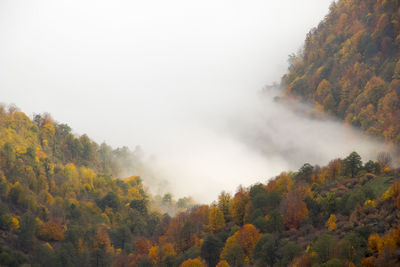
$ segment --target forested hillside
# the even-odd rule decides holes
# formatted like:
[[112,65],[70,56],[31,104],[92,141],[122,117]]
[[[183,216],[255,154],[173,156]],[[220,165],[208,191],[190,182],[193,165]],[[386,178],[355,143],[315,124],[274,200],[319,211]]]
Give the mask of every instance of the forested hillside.
[[[215,204],[191,206],[190,198],[181,199],[176,203],[168,193],[162,197],[153,197],[144,191],[140,177],[134,176],[119,180],[112,175],[118,165],[114,154],[121,150],[108,149],[108,154],[102,150],[106,145],[99,146],[84,135],[79,137],[72,134],[68,126],[54,122],[49,115],[37,116],[32,120],[14,107],[7,109],[3,107],[0,113],[1,148],[0,153],[0,264],[4,266],[19,266],[23,264],[34,266],[217,266],[358,266],[362,263],[366,266],[391,266],[399,264],[400,246],[400,185],[399,170],[391,169],[391,155],[381,152],[378,162],[370,161],[363,164],[359,155],[355,151],[344,159],[334,159],[328,166],[322,167],[306,164],[296,172],[282,173],[265,184],[255,184],[248,188],[240,187],[234,195],[222,192]],[[182,211],[173,217],[161,211],[160,206]]]
[[285,95],[296,96],[314,103],[319,108],[346,121],[350,124],[360,128],[369,134],[400,145],[400,8],[398,0],[340,0],[332,3],[329,13],[321,23],[307,35],[303,50],[297,55],[290,56],[290,64],[289,71],[282,79],[282,84],[285,89]]
[[120,251],[132,251],[136,243],[141,241],[137,237],[153,237],[162,231],[163,223],[170,218],[161,214],[161,209],[173,212],[184,210],[193,203],[190,198],[183,198],[176,202],[169,193],[163,197],[158,196],[152,197],[145,192],[141,178],[137,176],[121,179],[114,178],[121,172],[133,172],[140,164],[140,159],[126,147],[114,150],[105,144],[98,145],[85,135],[75,136],[68,125],[56,123],[48,114],[35,116],[32,120],[13,106],[6,108],[0,105],[0,266],[19,266],[23,263],[33,263],[39,266],[109,266]]
[[[204,267],[279,266],[317,267],[366,266],[400,266],[400,169],[395,165],[391,154],[383,152],[374,160],[362,159],[356,151],[343,158],[332,159],[325,167],[306,163],[297,171],[286,170],[275,177],[247,187],[239,186],[235,193],[222,192],[212,204],[194,204],[190,198],[174,200],[172,195],[152,196],[146,189],[145,179],[138,176],[144,167],[139,150],[131,151],[126,147],[114,149],[106,144],[97,144],[86,135],[76,136],[68,125],[56,122],[49,114],[35,115],[31,118],[14,107],[0,106],[0,266],[138,266]],[[316,107],[386,141],[400,145],[400,9],[398,0],[339,0],[331,5],[330,12],[317,28],[308,33],[304,49],[300,54],[291,56],[289,71],[282,79],[286,97],[293,97],[314,103]]]

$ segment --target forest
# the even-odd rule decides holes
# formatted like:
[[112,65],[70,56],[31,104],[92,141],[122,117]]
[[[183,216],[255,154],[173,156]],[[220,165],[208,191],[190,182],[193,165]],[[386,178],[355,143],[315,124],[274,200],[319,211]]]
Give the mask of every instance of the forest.
[[132,152],[125,148],[113,150],[105,144],[98,145],[85,135],[75,137],[67,125],[57,123],[47,114],[35,116],[33,120],[12,106],[8,108],[2,107],[0,114],[1,139],[0,168],[0,225],[1,243],[0,264],[6,266],[19,266],[26,264],[34,266],[289,266],[392,266],[399,264],[400,242],[400,170],[391,167],[393,162],[392,156],[386,152],[379,154],[378,160],[363,163],[361,157],[355,151],[343,159],[334,159],[326,166],[312,166],[306,162],[298,171],[284,172],[265,184],[259,183],[246,188],[240,186],[233,195],[222,191],[217,200],[209,205],[197,205],[189,198],[174,200],[170,194],[154,197],[147,193],[139,176],[118,178],[117,173],[124,167],[119,163],[132,158]]
[[117,267],[134,266],[197,267],[286,266],[301,267],[400,266],[400,170],[398,166],[400,138],[400,8],[398,0],[340,0],[331,4],[329,13],[321,23],[307,34],[304,47],[300,52],[289,57],[289,67],[281,82],[282,94],[277,100],[296,99],[312,104],[316,109],[338,118],[344,122],[389,145],[398,154],[382,151],[374,160],[364,159],[355,151],[342,158],[334,158],[323,167],[305,162],[298,170],[284,170],[271,179],[248,186],[239,185],[234,193],[222,191],[214,202],[208,204],[196,203],[190,196],[176,199],[171,194],[151,195],[143,178],[138,175],[143,167],[140,149],[114,148],[105,143],[97,144],[88,135],[75,135],[70,126],[58,122],[47,113],[28,116],[13,105],[0,105],[0,266],[112,266]]
[[307,34],[303,50],[296,54],[289,55],[289,72],[282,77],[282,85],[285,91],[283,95],[297,98],[314,103],[317,108],[343,120],[347,123],[361,129],[370,135],[398,145],[400,141],[400,108],[399,104],[400,86],[400,18],[399,2],[395,0],[350,0],[333,2],[329,13],[319,25]]

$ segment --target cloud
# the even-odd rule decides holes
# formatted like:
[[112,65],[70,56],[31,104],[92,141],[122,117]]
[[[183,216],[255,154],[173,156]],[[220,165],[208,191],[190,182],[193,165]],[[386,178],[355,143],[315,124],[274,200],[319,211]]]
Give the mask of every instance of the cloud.
[[[305,163],[324,165],[339,157],[343,158],[353,151],[357,151],[362,156],[364,161],[371,159],[375,160],[378,153],[389,149],[383,144],[375,141],[353,128],[330,118],[314,119],[309,115],[316,112],[309,106],[296,102],[274,101],[275,97],[281,94],[279,90],[270,89],[262,94],[249,94],[228,102],[220,101],[217,110],[205,109],[199,113],[189,113],[166,132],[166,139],[158,144],[156,157],[146,165],[158,179],[168,181],[168,187],[163,187],[177,196],[191,195],[200,202],[209,202],[216,199],[218,194],[223,190],[233,192],[241,184],[246,186],[259,182],[264,182],[284,171],[297,170]],[[157,185],[149,188],[157,189]]]

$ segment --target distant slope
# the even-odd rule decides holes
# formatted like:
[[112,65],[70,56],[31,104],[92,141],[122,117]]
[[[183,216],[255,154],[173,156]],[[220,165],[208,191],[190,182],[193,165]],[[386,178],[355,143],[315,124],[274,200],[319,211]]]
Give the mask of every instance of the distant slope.
[[319,108],[346,121],[371,135],[380,137],[400,145],[400,8],[398,0],[340,0],[331,5],[329,14],[325,18],[317,27],[309,32],[305,41],[304,50],[299,54],[290,56],[289,60],[290,64],[289,71],[282,79],[282,84],[285,88],[285,95],[299,97],[304,100],[312,102]]

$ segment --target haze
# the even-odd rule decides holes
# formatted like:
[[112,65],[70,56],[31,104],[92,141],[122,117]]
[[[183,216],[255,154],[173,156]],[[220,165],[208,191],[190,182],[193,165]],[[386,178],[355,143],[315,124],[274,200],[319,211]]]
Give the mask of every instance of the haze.
[[172,191],[175,196],[193,195],[198,201],[212,201],[221,190],[233,191],[239,184],[248,185],[257,182],[262,182],[284,170],[299,168],[302,163],[325,164],[329,160],[357,149],[367,157],[372,157],[380,148],[379,144],[366,140],[354,131],[336,123],[310,120],[295,114],[288,108],[271,100],[279,92],[269,91],[264,101],[257,93],[265,85],[279,80],[287,69],[287,56],[300,48],[307,32],[319,23],[327,13],[331,0],[240,1],[236,0],[204,1],[170,0],[128,1],[89,0],[85,1],[62,1],[46,0],[38,1],[0,0],[0,98],[3,103],[14,103],[28,114],[48,112],[59,122],[68,123],[78,135],[86,133],[98,143],[105,141],[113,146],[128,146],[132,149],[139,144],[148,156],[146,163],[152,176],[157,180],[149,179],[147,185],[152,192]]

